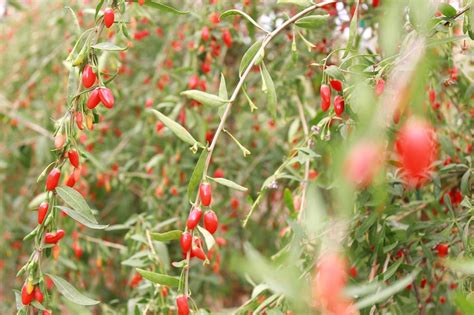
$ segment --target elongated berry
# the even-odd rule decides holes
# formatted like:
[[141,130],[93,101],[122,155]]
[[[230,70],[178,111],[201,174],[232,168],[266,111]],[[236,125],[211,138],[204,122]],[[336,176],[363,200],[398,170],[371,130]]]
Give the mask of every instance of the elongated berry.
[[35,287],[34,292],[34,299],[40,303],[42,303],[44,299],[44,297],[39,287],[37,287],[39,286]]
[[93,71],[92,67],[88,64],[84,67],[84,68],[82,72],[82,81],[83,85],[85,88],[89,88],[94,85],[94,84],[96,80],[96,75]]
[[86,104],[87,108],[92,109],[93,109],[98,105],[101,100],[99,94],[99,88],[95,88],[90,94]]
[[99,94],[100,100],[104,105],[105,107],[110,109],[113,108],[114,104],[114,97],[110,89],[108,88],[100,88],[99,90]]
[[204,214],[204,226],[206,230],[213,234],[215,233],[218,227],[218,220],[217,216],[214,211],[210,210]]
[[181,235],[180,242],[182,252],[186,254],[190,249],[192,244],[192,237],[190,233],[189,232],[185,232]]
[[189,309],[188,300],[187,296],[181,295],[179,295],[176,299],[176,303],[178,311],[178,315],[189,315]]
[[209,206],[211,202],[211,185],[207,182],[202,182],[199,188],[199,192],[200,198],[202,205],[207,206]]
[[339,95],[337,95],[334,99],[334,110],[337,116],[340,117],[344,111],[344,98]]
[[72,149],[68,151],[68,158],[72,166],[74,166],[76,168],[80,167],[79,166],[79,156],[78,152],[74,149]]
[[187,221],[187,228],[191,230],[193,230],[198,224],[201,218],[202,214],[202,212],[200,208],[194,208],[190,213],[188,218]]
[[57,168],[53,168],[48,175],[46,182],[46,188],[48,191],[52,191],[53,190],[57,187],[60,177],[61,173],[59,169]]
[[59,133],[55,136],[54,141],[54,142],[56,149],[61,149],[63,146],[66,140],[65,136],[63,134]]
[[330,80],[330,84],[333,89],[339,92],[343,91],[342,90],[342,82],[340,80],[336,80],[337,79],[333,80]]
[[81,130],[83,130],[84,126],[83,125],[83,117],[82,112],[78,112],[80,111],[76,112],[75,117],[77,127]]
[[43,202],[39,205],[38,210],[38,224],[42,224],[46,216],[48,211],[49,205],[47,202]]
[[449,246],[446,244],[438,244],[436,247],[437,255],[438,257],[443,258],[447,256],[449,251]]
[[28,293],[27,287],[26,283],[22,288],[21,294],[22,304],[25,305],[29,305],[32,301],[34,297],[34,292]]
[[113,9],[110,8],[106,8],[104,11],[104,23],[107,28],[110,28],[114,23],[115,17]]
[[209,29],[206,25],[201,31],[201,39],[204,41],[208,41],[210,37],[209,30]]
[[233,43],[232,36],[229,30],[227,29],[223,30],[222,39],[225,45],[229,48],[231,48]]
[[204,252],[200,247],[195,246],[192,248],[191,255],[192,257],[196,257],[201,260],[205,260],[206,258],[206,256]]
[[55,232],[49,232],[45,234],[45,243],[50,244],[55,244],[64,237],[65,234],[64,230],[60,229]]
[[321,104],[322,111],[325,112],[329,109],[331,102],[331,91],[329,86],[325,84],[322,84],[320,88]]

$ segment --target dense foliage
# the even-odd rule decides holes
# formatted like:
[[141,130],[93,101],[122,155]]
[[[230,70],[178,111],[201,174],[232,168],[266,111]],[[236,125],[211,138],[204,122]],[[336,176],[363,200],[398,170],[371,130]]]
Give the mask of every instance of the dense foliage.
[[0,229],[4,241],[0,243],[0,314],[231,314],[474,314],[474,275],[472,140],[473,133],[474,65],[473,53],[474,15],[473,1],[377,0],[314,1],[308,0],[212,0],[163,2],[156,0],[8,1],[4,9],[0,1],[0,181]]

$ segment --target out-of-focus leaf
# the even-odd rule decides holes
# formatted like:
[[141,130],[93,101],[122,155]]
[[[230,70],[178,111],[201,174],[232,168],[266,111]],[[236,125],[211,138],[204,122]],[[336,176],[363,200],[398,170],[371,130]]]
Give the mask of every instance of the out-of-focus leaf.
[[137,270],[143,277],[144,278],[156,284],[159,284],[165,286],[174,287],[178,287],[179,283],[179,278],[177,277],[156,273],[137,268]]
[[74,189],[66,186],[56,187],[56,191],[59,196],[66,204],[79,213],[90,222],[96,224],[98,223],[95,218],[90,208],[82,195]]
[[223,185],[236,190],[244,192],[248,190],[247,188],[240,185],[230,180],[223,178],[215,178],[208,176],[207,177],[207,178],[221,185]]
[[168,241],[180,239],[182,232],[181,230],[171,230],[173,231],[169,231],[162,233],[150,233],[152,239],[157,241],[166,242]]
[[166,116],[157,110],[151,109],[151,110],[165,126],[169,128],[177,137],[193,146],[199,144],[186,129],[182,126],[170,118]]
[[107,225],[101,225],[96,222],[91,221],[91,220],[80,212],[73,209],[62,206],[57,206],[55,207],[61,210],[61,211],[65,213],[70,217],[80,223],[92,229],[105,229],[109,226]]
[[456,9],[454,7],[447,3],[441,3],[438,8],[441,13],[445,16],[448,17],[452,17],[456,15],[457,13]]
[[212,107],[219,107],[229,103],[229,101],[218,96],[198,90],[188,90],[181,93],[181,94],[189,98],[197,101],[205,105]]
[[155,2],[151,0],[146,0],[145,3],[145,5],[150,7],[155,8],[164,12],[180,15],[184,15],[190,13],[189,11],[185,11],[179,10],[169,5],[164,4],[159,2]]
[[[244,54],[241,61],[239,68],[239,75],[240,77],[250,64],[253,59],[261,47],[263,42],[259,41],[258,41],[253,44],[249,48]],[[258,62],[255,63],[258,64]]]
[[122,51],[127,50],[127,47],[120,47],[110,42],[103,42],[96,44],[91,46],[91,47],[99,50],[108,51]]
[[278,4],[294,4],[300,6],[305,7],[309,6],[313,4],[310,0],[278,0],[277,3]]
[[262,79],[263,83],[262,90],[267,96],[267,103],[268,109],[270,113],[273,117],[276,117],[277,95],[275,88],[274,83],[264,63],[262,62],[260,69],[261,69]]
[[248,21],[258,28],[266,32],[266,30],[261,26],[250,16],[246,13],[240,10],[234,9],[230,9],[221,14],[221,19],[227,17],[227,16],[240,15],[247,19]]
[[311,16],[306,16],[302,18],[295,22],[295,25],[301,28],[310,29],[315,29],[319,28],[327,23],[329,16],[330,15],[309,15]]
[[65,280],[60,277],[50,274],[46,275],[51,279],[58,290],[63,296],[72,302],[76,304],[83,305],[95,305],[101,303],[86,296],[81,293],[69,283]]
[[214,247],[215,243],[215,240],[213,236],[205,229],[198,225],[198,229],[199,231],[203,237],[206,244],[207,250],[209,250]]
[[196,193],[198,186],[202,179],[205,165],[205,162],[207,158],[208,152],[207,148],[206,148],[202,150],[202,151],[191,176],[187,189],[187,195],[189,200],[192,201]]

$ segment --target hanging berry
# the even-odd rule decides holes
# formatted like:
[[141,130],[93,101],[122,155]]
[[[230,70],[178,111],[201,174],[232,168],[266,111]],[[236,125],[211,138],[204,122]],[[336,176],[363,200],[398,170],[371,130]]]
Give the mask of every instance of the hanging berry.
[[194,208],[190,213],[188,218],[187,221],[187,228],[190,230],[192,230],[198,225],[202,215],[202,212],[200,208]]
[[79,166],[79,156],[78,152],[74,149],[72,149],[68,151],[68,158],[72,166],[74,166],[76,168],[80,167]]
[[188,300],[187,296],[181,295],[179,295],[176,299],[176,303],[178,311],[178,315],[189,315],[189,309]]
[[90,88],[94,84],[96,80],[96,76],[92,68],[88,63],[84,68],[82,74],[82,82],[84,87],[86,88]]
[[50,191],[54,190],[57,186],[60,178],[61,173],[59,169],[60,168],[53,168],[48,175],[46,182],[46,190]]
[[204,182],[200,184],[199,190],[199,194],[201,202],[203,206],[209,206],[211,202],[211,186],[208,182]]
[[217,216],[214,211],[210,210],[204,214],[204,226],[206,230],[213,234],[215,233],[218,227],[218,220]]
[[104,23],[107,28],[110,28],[114,23],[115,18],[113,9],[109,8],[106,8],[104,12]]
[[24,305],[28,305],[32,302],[34,297],[34,293],[33,291],[29,293],[27,287],[29,285],[25,284],[22,289],[21,294],[22,304]]
[[49,232],[45,234],[45,243],[50,244],[55,244],[64,237],[65,234],[64,230],[60,229],[55,232]]
[[38,219],[38,224],[42,224],[46,216],[48,211],[49,205],[47,202],[43,202],[39,205],[38,209],[38,213],[37,217]]
[[321,104],[322,111],[325,112],[329,109],[331,101],[331,91],[328,85],[324,84],[322,84],[320,88]]
[[344,111],[344,99],[342,96],[338,95],[336,95],[334,99],[334,108],[335,114],[339,117],[341,116]]
[[185,254],[190,250],[192,243],[192,237],[190,233],[189,232],[185,232],[181,235],[180,242],[181,248],[183,253]]
[[93,109],[98,105],[101,100],[99,94],[99,88],[96,88],[91,92],[86,104],[87,108],[92,109]]
[[108,88],[100,88],[99,90],[99,94],[100,100],[104,105],[105,107],[110,109],[113,108],[114,104],[114,97],[110,89]]
[[333,89],[339,92],[343,91],[342,90],[342,82],[339,80],[333,79],[335,80],[330,80],[330,84]]

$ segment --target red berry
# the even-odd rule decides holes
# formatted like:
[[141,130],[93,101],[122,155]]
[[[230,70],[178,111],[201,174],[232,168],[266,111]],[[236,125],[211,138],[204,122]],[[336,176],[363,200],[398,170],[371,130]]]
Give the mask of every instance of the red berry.
[[101,100],[99,94],[99,88],[95,89],[91,92],[86,104],[87,108],[92,109],[93,109],[98,105]]
[[438,244],[436,247],[438,257],[443,258],[447,256],[449,251],[449,246],[446,244]]
[[375,86],[375,93],[378,97],[379,96],[384,92],[385,82],[383,79],[378,79]]
[[75,117],[76,122],[77,126],[80,130],[83,130],[84,126],[83,128],[83,117],[82,112],[76,112]]
[[115,18],[113,9],[109,8],[106,8],[104,12],[104,23],[107,28],[109,28],[113,25],[114,21]]
[[56,135],[54,139],[55,148],[57,149],[61,149],[63,146],[66,140],[65,136],[64,135],[59,133],[59,134]]
[[374,177],[377,173],[383,162],[383,151],[381,147],[375,143],[367,141],[358,142],[349,152],[344,163],[344,177],[355,186],[359,188],[364,188],[371,184]]
[[342,82],[339,80],[330,80],[330,84],[333,89],[339,92],[343,91],[342,90]]
[[229,48],[233,47],[232,46],[232,36],[229,30],[227,29],[226,28],[223,32],[222,37],[224,44]]
[[209,30],[210,29],[206,26],[204,27],[203,28],[201,32],[201,39],[204,41],[208,41],[210,37]]
[[71,164],[72,165],[76,168],[80,167],[79,166],[79,156],[78,152],[74,149],[72,149],[68,151],[68,157]]
[[196,246],[192,248],[191,255],[194,257],[196,257],[201,260],[205,260],[206,258],[206,256],[202,248]]
[[331,101],[331,91],[328,85],[324,84],[320,86],[321,105],[322,111],[325,112],[329,109]]
[[187,221],[187,227],[189,230],[193,230],[198,224],[201,218],[202,214],[202,212],[200,208],[194,208],[190,213],[188,218]]
[[113,108],[114,104],[114,98],[112,93],[110,89],[108,88],[100,88],[99,90],[99,94],[100,100],[104,105],[105,107],[110,109]]
[[52,315],[51,311],[47,310],[44,310],[42,314],[43,315]]
[[199,188],[199,194],[202,205],[207,206],[209,206],[211,202],[211,185],[207,182],[202,182]]
[[420,283],[420,288],[423,288],[421,289],[425,288],[425,287],[427,283],[427,279],[425,278],[423,278]]
[[187,253],[190,249],[192,244],[192,237],[190,233],[189,232],[185,232],[181,235],[180,242],[181,248],[183,253]]
[[96,76],[92,68],[88,63],[84,68],[82,74],[82,82],[84,87],[86,88],[90,88],[94,84],[96,80]]
[[48,191],[52,191],[53,190],[57,187],[60,177],[61,173],[59,169],[57,168],[53,168],[48,175],[46,182],[46,188]]
[[176,299],[176,303],[178,311],[178,315],[189,315],[189,309],[188,300],[187,296],[181,295],[179,295]]
[[49,205],[47,202],[43,202],[39,205],[38,210],[38,224],[42,224],[47,214]]
[[64,230],[60,229],[55,232],[49,232],[45,234],[45,243],[50,244],[56,244],[57,242],[63,238],[65,233]]
[[436,157],[436,150],[437,142],[435,132],[428,123],[415,119],[411,119],[401,128],[397,136],[395,144],[395,148],[399,156],[401,167],[404,171],[406,176],[409,181],[409,185],[419,185],[427,179],[429,170]]
[[444,296],[440,296],[439,301],[441,304],[445,304],[446,302],[446,297]]
[[209,231],[213,235],[216,231],[218,227],[218,220],[217,216],[214,211],[210,210],[204,214],[204,225],[205,229]]
[[340,117],[344,111],[344,98],[339,95],[337,95],[334,99],[334,110],[337,116]]
[[34,293],[33,292],[29,293],[28,294],[27,285],[25,284],[22,289],[21,293],[22,303],[24,305],[28,305],[32,302],[34,295]]
[[44,297],[39,287],[37,286],[34,290],[34,299],[40,303],[42,303],[44,299]]

